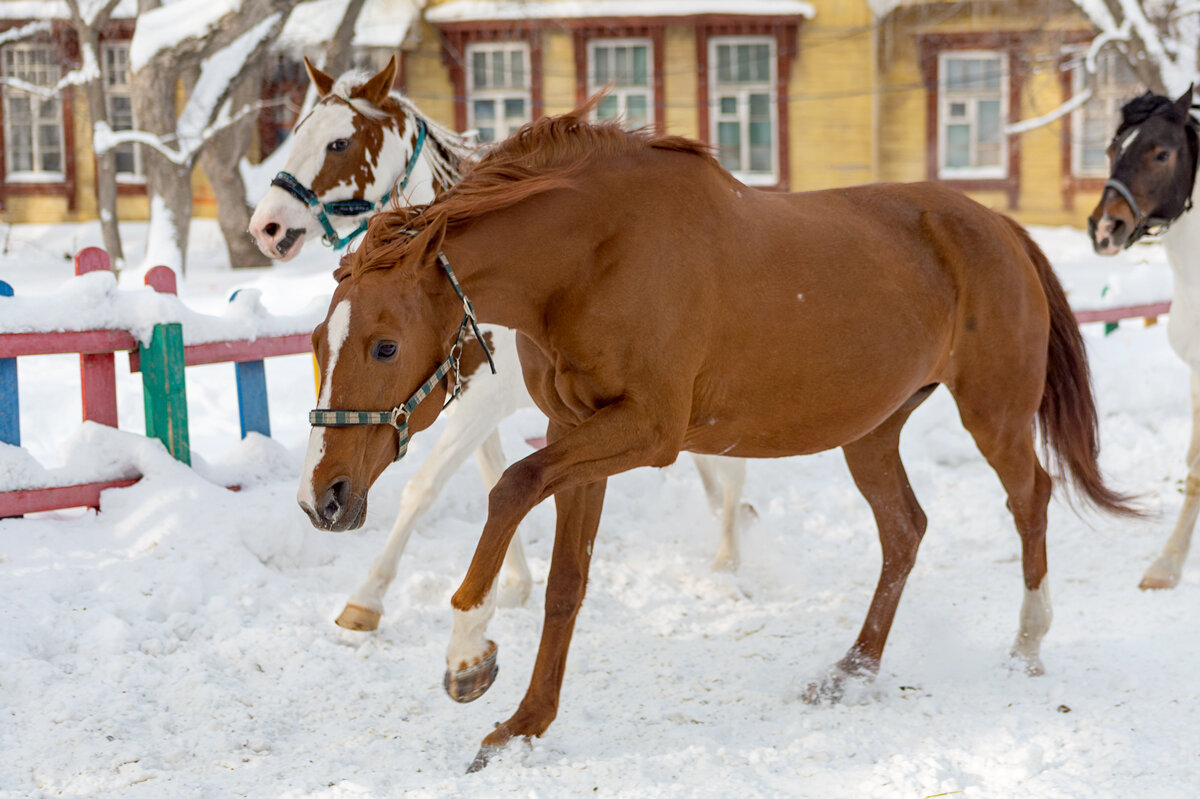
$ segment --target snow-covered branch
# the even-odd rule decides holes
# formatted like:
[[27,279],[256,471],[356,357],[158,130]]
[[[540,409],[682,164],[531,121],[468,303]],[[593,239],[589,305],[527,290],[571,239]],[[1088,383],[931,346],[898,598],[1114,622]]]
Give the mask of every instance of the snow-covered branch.
[[49,20],[38,20],[16,28],[11,29],[0,34],[0,45],[22,40],[39,34],[51,31],[53,23]]
[[1049,113],[1005,126],[1004,131],[1005,135],[1014,135],[1023,133],[1056,121],[1080,107],[1092,97],[1092,91],[1090,86],[1074,96]]
[[256,102],[245,106],[232,115],[223,110],[218,119],[188,139],[189,146],[171,146],[180,142],[179,135],[159,136],[142,130],[129,130],[115,131],[105,122],[96,122],[93,131],[93,145],[95,153],[100,156],[121,145],[131,143],[144,145],[150,147],[178,166],[188,166],[193,163],[202,145],[220,132],[249,116],[256,115],[263,109],[291,103],[287,98]]

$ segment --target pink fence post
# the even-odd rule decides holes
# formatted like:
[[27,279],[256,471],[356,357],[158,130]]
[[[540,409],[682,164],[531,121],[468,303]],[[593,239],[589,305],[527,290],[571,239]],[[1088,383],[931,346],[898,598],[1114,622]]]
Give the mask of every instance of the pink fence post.
[[[118,427],[118,418],[114,354],[109,353],[80,353],[82,406],[82,418],[112,427]],[[111,271],[110,259],[105,251],[96,247],[89,247],[79,251],[74,260],[76,276],[95,271]]]

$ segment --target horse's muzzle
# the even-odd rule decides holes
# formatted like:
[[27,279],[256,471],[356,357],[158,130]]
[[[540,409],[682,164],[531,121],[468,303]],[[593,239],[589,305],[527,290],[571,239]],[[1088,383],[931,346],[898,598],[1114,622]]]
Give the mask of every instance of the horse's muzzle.
[[365,520],[367,503],[366,497],[352,493],[349,480],[338,479],[322,492],[316,502],[315,507],[303,501],[299,502],[301,508],[305,511],[314,527],[324,530],[338,532],[356,529],[362,526]]

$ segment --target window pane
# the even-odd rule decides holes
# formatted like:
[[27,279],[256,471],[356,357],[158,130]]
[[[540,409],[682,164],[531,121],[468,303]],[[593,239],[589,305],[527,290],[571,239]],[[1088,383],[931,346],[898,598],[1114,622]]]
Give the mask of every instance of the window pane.
[[513,127],[518,126],[524,122],[526,117],[525,112],[525,103],[524,99],[505,99],[504,106],[505,120]]
[[14,148],[12,154],[12,170],[18,172],[26,172],[33,171],[33,158],[31,150]]
[[597,47],[594,51],[595,63],[594,67],[595,73],[595,83],[598,87],[606,85],[611,80],[611,71],[609,65],[609,49],[604,47]]
[[1001,70],[1001,63],[1000,59],[995,58],[982,61],[983,77],[982,85],[986,90],[1000,90],[1002,77]]
[[115,148],[115,163],[116,173],[132,174],[136,173],[136,164],[134,156],[132,144],[125,144]]
[[30,100],[28,96],[23,96],[15,92],[9,92],[9,111],[13,124],[22,123],[28,123],[32,118],[32,112],[30,104]]
[[716,49],[717,53],[718,71],[718,80],[721,82],[733,82],[733,76],[731,64],[732,56],[731,52],[732,48],[728,45],[719,45]]
[[487,53],[477,51],[472,54],[472,75],[474,88],[487,88]]
[[965,86],[967,79],[965,61],[959,58],[951,58],[946,61],[946,89],[952,91],[962,90]]
[[977,134],[979,143],[986,145],[998,145],[1001,139],[1000,104],[999,100],[983,100],[978,103],[978,130]]
[[755,45],[755,70],[754,79],[760,81],[767,81],[770,77],[770,68],[769,61],[770,47],[766,44]]
[[954,102],[949,104],[949,109],[948,113],[951,118],[965,118],[967,106],[965,102]]
[[493,51],[491,54],[491,82],[489,85],[493,87],[505,87],[509,85],[507,78],[505,66],[505,53],[501,51]]
[[611,119],[617,117],[619,110],[619,103],[617,97],[611,94],[603,97],[597,105],[596,115],[598,119]]
[[648,99],[646,95],[640,94],[633,94],[626,97],[626,107],[627,125],[631,128],[640,127],[649,124],[648,105]]
[[735,79],[741,82],[746,82],[751,80],[750,72],[751,66],[751,45],[739,44],[736,48],[736,60]]
[[511,81],[508,85],[519,88],[524,88],[526,84],[525,71],[524,50],[515,50],[510,53],[510,61]]
[[44,151],[41,156],[41,170],[47,172],[56,172],[60,171],[60,154],[56,151]]
[[489,125],[493,123],[495,118],[495,108],[492,100],[475,100],[473,103],[473,110],[474,120],[477,126],[485,124]]
[[59,135],[58,126],[54,124],[41,124],[38,128],[38,143],[41,148],[57,148],[59,145]]
[[965,125],[949,125],[946,131],[946,141],[947,145],[946,158],[946,167],[970,167],[969,127]]
[[737,97],[725,96],[719,99],[719,108],[721,114],[733,115],[737,115]]
[[718,157],[721,164],[731,171],[740,170],[740,150],[741,146],[740,125],[736,122],[719,122],[718,127],[718,139],[719,153]]
[[639,46],[633,49],[633,69],[632,82],[636,85],[641,86],[645,86],[649,85],[648,76],[648,47],[644,46]]

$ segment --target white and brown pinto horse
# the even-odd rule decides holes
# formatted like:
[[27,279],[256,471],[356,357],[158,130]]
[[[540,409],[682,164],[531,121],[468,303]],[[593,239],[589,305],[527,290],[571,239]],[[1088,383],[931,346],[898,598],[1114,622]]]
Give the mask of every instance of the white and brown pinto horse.
[[327,320],[313,334],[325,378],[320,409],[310,414],[322,453],[301,480],[301,495],[335,499],[303,507],[321,529],[348,529],[361,521],[369,487],[414,432],[427,428],[439,415],[467,328],[477,319],[515,329],[526,385],[549,421],[547,446],[510,466],[490,493],[487,521],[465,579],[451,600],[455,623],[448,654],[446,687],[453,698],[475,697],[492,682],[497,646],[482,635],[501,561],[518,524],[536,504],[553,495],[558,514],[541,641],[528,690],[515,713],[486,736],[473,768],[512,738],[542,735],[557,714],[568,647],[582,601],[608,477],[636,467],[670,465],[681,451],[772,458],[842,448],[854,481],[874,511],[883,551],[880,580],[859,637],[828,677],[809,686],[810,700],[839,696],[849,676],[874,676],[926,523],[899,457],[900,431],[911,412],[941,384],[952,393],[966,428],[1000,479],[1021,541],[1025,593],[1013,654],[1029,672],[1041,672],[1040,643],[1050,624],[1045,538],[1051,481],[1035,453],[1034,420],[1083,498],[1108,512],[1133,513],[1099,476],[1097,423],[1083,342],[1063,292],[1042,252],[1016,222],[935,184],[881,185],[788,195],[751,190],[730,176],[701,143],[587,123],[587,108],[534,122],[483,155],[455,186],[426,207],[384,212],[373,218],[360,249],[344,258]]
[[1178,584],[1200,510],[1200,213],[1188,211],[1193,205],[1200,144],[1200,124],[1192,115],[1192,88],[1175,100],[1148,92],[1123,106],[1122,119],[1109,149],[1111,176],[1088,222],[1095,252],[1113,256],[1148,232],[1158,231],[1175,280],[1167,334],[1173,350],[1191,367],[1192,431],[1186,459],[1188,471],[1183,504],[1176,524],[1161,553],[1145,573],[1139,587],[1146,589],[1168,589]]
[[[320,97],[316,105],[295,127],[285,168],[256,209],[249,228],[263,253],[277,260],[290,260],[309,239],[310,229],[339,249],[352,241],[369,216],[392,201],[400,205],[425,204],[459,179],[464,162],[474,151],[464,139],[423,116],[410,100],[390,91],[395,73],[394,59],[374,77],[354,70],[335,80],[305,60],[307,71]],[[520,374],[513,331],[484,325],[499,372],[471,383],[476,370],[487,365],[474,348],[468,349],[462,367],[463,381],[472,385],[449,415],[447,428],[404,488],[400,509],[384,548],[336,621],[351,630],[375,630],[384,611],[384,595],[397,573],[398,562],[415,527],[449,479],[474,451],[485,487],[492,488],[506,465],[497,428],[500,422],[520,409],[534,406]],[[739,558],[737,532],[742,521],[753,517],[753,510],[741,501],[746,464],[740,459],[699,456],[695,459],[713,512],[722,517],[722,532],[714,569],[736,569]],[[531,577],[518,535],[514,536],[506,563],[502,604],[522,605],[531,590]],[[319,457],[320,442],[316,440],[310,457]]]

